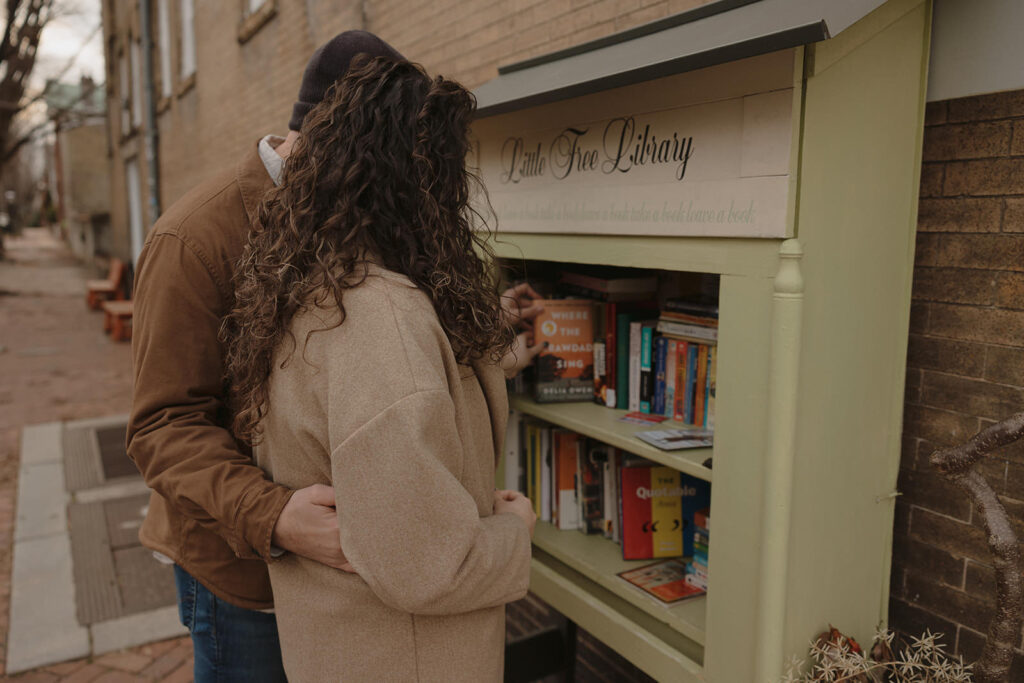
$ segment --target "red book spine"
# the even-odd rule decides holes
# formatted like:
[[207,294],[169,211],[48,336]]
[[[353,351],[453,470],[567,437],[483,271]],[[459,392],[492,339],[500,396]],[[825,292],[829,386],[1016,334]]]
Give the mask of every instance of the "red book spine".
[[647,467],[624,467],[621,471],[622,483],[621,490],[623,559],[648,559],[654,556],[653,533],[644,533],[644,528],[651,523],[651,501],[640,498],[636,493],[639,488],[649,489],[651,485],[651,469]]

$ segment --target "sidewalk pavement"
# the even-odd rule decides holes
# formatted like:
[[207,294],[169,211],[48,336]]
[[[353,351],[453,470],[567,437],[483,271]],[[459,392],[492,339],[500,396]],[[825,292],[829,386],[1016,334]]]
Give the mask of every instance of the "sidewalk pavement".
[[[0,261],[0,412],[0,668],[5,660],[9,619],[13,531],[16,503],[20,431],[24,425],[128,413],[131,399],[131,365],[129,344],[112,343],[102,332],[102,314],[86,309],[84,280],[103,275],[91,273],[79,266],[64,246],[44,228],[26,229],[21,237],[5,239],[6,261]],[[192,677],[191,643],[185,637],[98,657],[46,667],[3,680],[52,682],[63,681],[113,683],[128,681],[190,681]]]

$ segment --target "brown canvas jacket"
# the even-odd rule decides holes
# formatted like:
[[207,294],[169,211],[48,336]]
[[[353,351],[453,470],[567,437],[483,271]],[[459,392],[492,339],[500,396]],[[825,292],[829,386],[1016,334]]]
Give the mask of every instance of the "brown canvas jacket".
[[270,481],[230,434],[221,347],[217,337],[221,321],[233,304],[233,269],[242,253],[253,216],[262,195],[273,185],[254,144],[238,166],[198,186],[169,208],[153,227],[139,258],[135,283],[133,324],[134,396],[127,436],[128,452],[153,492],[139,540],[147,547],[165,554],[221,598],[237,606],[256,609],[273,605],[267,569],[272,529],[292,491]]

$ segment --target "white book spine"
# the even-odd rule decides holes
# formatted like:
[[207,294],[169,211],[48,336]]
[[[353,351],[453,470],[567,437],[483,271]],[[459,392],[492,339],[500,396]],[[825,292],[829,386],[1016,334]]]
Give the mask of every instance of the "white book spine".
[[630,322],[629,349],[629,380],[628,411],[635,412],[640,409],[640,374],[642,334],[642,322]]

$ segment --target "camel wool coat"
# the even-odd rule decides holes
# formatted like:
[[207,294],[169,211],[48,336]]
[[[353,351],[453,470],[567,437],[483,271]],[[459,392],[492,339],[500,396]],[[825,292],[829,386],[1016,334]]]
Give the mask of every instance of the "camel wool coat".
[[494,474],[506,426],[508,405],[503,371],[489,362],[459,366],[428,296],[405,277],[372,265],[366,281],[343,294],[344,322],[337,327],[338,309],[317,307],[294,316],[290,336],[277,351],[269,384],[269,403],[256,460],[276,482],[295,489],[318,483],[334,486],[342,546],[357,573],[345,573],[290,554],[269,565],[285,669],[291,682],[352,681],[501,681],[503,673],[504,605],[527,594],[531,548],[527,525],[513,514],[493,515]]

